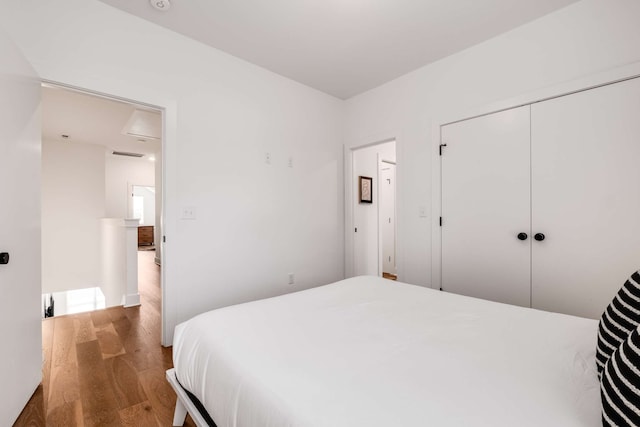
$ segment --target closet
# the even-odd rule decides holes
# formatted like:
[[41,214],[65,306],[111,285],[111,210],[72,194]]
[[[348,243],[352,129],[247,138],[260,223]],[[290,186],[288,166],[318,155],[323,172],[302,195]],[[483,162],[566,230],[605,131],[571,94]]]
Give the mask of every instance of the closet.
[[640,268],[640,79],[636,78],[442,126],[441,184],[442,188],[442,284],[442,290],[496,301],[586,317],[597,318],[629,275]]

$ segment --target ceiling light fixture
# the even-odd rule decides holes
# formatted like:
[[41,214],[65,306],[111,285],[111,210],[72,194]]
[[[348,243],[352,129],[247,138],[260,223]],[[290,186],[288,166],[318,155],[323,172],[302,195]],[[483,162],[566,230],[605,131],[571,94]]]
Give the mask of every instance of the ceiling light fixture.
[[157,10],[162,11],[166,11],[170,9],[171,5],[171,4],[169,0],[150,0],[150,4]]
[[117,151],[113,151],[112,153],[113,155],[129,157],[133,157],[140,158],[144,156],[144,154],[138,153],[127,152]]

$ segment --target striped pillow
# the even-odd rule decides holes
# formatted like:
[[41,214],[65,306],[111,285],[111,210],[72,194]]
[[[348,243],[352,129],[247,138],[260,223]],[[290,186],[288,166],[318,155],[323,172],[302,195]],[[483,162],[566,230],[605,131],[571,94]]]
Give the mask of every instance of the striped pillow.
[[640,426],[640,335],[637,327],[610,358],[606,364],[602,374],[601,391],[602,404],[603,408],[602,417],[603,426]]
[[615,350],[625,341],[628,336],[640,323],[640,272],[635,272],[625,283],[619,291],[611,303],[606,308],[600,320],[599,324],[596,355],[596,360],[598,375],[601,376],[605,365]]

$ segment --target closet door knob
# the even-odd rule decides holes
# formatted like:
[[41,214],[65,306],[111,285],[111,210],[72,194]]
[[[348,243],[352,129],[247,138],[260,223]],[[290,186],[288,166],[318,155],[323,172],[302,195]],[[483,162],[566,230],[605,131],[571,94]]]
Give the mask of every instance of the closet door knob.
[[534,239],[537,241],[541,241],[545,240],[545,235],[542,233],[537,233],[534,235]]
[[523,241],[527,239],[528,237],[527,233],[522,232],[517,235],[517,237],[518,239]]

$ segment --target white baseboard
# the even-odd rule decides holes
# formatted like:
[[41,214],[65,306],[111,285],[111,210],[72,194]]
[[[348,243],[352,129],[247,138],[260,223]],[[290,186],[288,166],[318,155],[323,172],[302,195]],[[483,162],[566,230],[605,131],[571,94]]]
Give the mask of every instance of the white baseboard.
[[138,306],[141,305],[140,299],[140,295],[141,294],[138,293],[134,294],[130,294],[126,295],[124,300],[124,304],[123,304],[125,308],[128,307]]

